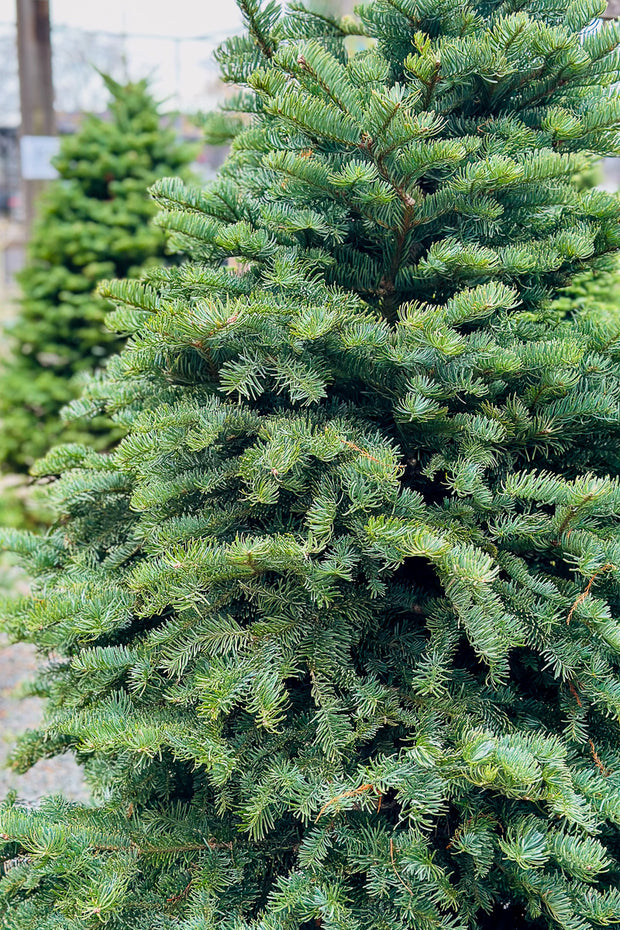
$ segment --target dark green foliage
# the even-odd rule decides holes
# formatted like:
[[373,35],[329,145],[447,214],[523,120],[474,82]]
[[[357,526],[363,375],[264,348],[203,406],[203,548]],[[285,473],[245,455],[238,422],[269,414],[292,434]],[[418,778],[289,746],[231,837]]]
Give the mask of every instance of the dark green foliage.
[[[76,444],[51,452],[35,471],[50,480],[59,522],[44,538],[7,532],[5,546],[21,552],[41,582],[8,621],[14,637],[34,641],[49,660],[35,688],[48,698],[47,727],[21,741],[16,767],[62,751],[76,752],[94,789],[93,809],[51,799],[33,813],[8,802],[0,817],[7,873],[0,886],[5,929],[72,930],[103,927],[139,930],[469,930],[509,927],[583,929],[620,924],[620,481],[620,328],[552,308],[557,290],[583,271],[612,266],[619,243],[617,198],[578,188],[572,178],[618,145],[618,25],[582,32],[603,7],[589,2],[462,3],[455,0],[376,0],[360,7],[358,25],[241,0],[250,33],[219,52],[225,75],[242,86],[232,111],[254,114],[215,184],[200,192],[168,179],[155,186],[162,219],[187,264],[150,272],[146,281],[107,284],[102,293],[118,305],[112,322],[130,343],[72,409],[76,417],[108,410],[128,432],[114,453],[102,455]],[[348,35],[358,32],[377,41],[350,59]]]
[[62,407],[79,393],[82,373],[92,371],[121,345],[117,335],[107,332],[102,322],[111,306],[94,293],[97,283],[108,276],[136,277],[146,268],[161,262],[166,250],[162,232],[148,222],[156,211],[147,189],[157,178],[183,170],[190,157],[189,147],[177,144],[173,128],[162,128],[156,103],[150,95],[145,81],[125,86],[105,78],[112,97],[108,119],[88,115],[77,134],[63,138],[55,164],[60,176],[44,194],[30,247],[27,266],[20,275],[22,298],[18,319],[8,334],[15,347],[0,376],[0,462],[7,471],[23,471],[58,441],[89,441],[102,448],[110,442],[110,423],[105,418],[65,427],[58,416]]

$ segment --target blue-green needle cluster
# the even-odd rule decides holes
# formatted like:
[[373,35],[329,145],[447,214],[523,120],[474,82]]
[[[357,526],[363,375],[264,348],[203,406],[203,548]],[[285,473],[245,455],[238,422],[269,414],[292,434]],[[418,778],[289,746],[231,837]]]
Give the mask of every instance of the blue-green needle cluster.
[[558,0],[372,0],[342,21],[278,3],[238,0],[249,30],[218,52],[223,74],[240,88],[219,123],[235,140],[219,178],[202,191],[168,179],[155,186],[162,224],[185,263],[103,286],[127,345],[73,407],[74,416],[109,414],[127,433],[116,449],[103,455],[76,444],[52,451],[35,469],[49,482],[59,521],[44,537],[7,532],[5,544],[22,552],[39,582],[9,618],[14,637],[35,642],[47,661],[34,689],[48,698],[46,727],[22,739],[15,766],[65,751],[75,752],[93,789],[94,806],[77,806],[56,797],[29,811],[9,800],[0,813],[5,875],[0,884],[0,925],[9,930],[464,930],[509,927],[587,930],[620,924],[620,325],[557,310],[552,299],[578,273],[612,267],[620,241],[618,200],[601,190],[580,190],[573,179],[598,156],[619,150],[619,26],[599,23],[602,2]]

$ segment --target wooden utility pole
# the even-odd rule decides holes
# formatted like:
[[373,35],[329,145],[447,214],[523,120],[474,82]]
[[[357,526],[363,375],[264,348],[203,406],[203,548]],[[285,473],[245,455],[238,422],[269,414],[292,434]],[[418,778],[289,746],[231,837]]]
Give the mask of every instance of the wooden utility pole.
[[[17,28],[21,118],[21,137],[29,139],[36,136],[49,137],[55,135],[54,104],[52,76],[49,0],[17,0]],[[40,179],[28,177],[25,169],[22,147],[22,184],[26,230],[29,235],[34,212],[34,202],[46,181]]]

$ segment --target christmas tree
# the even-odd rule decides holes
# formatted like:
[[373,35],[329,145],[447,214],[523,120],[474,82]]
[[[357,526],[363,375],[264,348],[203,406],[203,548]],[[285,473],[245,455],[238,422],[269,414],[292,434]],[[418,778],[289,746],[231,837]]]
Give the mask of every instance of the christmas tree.
[[606,320],[611,327],[620,323],[620,270],[617,265],[613,270],[596,274],[590,271],[582,273],[567,287],[562,289],[561,294],[554,303],[557,308],[571,313],[580,312],[594,317],[599,320]]
[[[620,266],[617,258],[610,270],[599,272],[590,269],[576,276],[567,287],[561,289],[560,294],[554,302],[555,308],[572,313],[584,313],[601,321],[605,319],[612,328],[620,319]],[[605,184],[605,174],[600,163],[588,170],[575,176],[575,181],[579,189],[588,189]]]
[[13,352],[0,374],[0,462],[7,471],[23,471],[57,442],[87,439],[103,448],[110,440],[110,424],[103,418],[89,424],[75,423],[67,429],[59,417],[62,407],[79,394],[82,375],[96,368],[121,345],[116,335],[106,331],[103,321],[111,306],[95,294],[97,283],[108,276],[135,277],[151,265],[161,263],[166,251],[163,232],[148,222],[157,211],[147,189],[158,178],[181,171],[189,160],[190,149],[178,143],[173,127],[162,127],[159,112],[145,81],[123,86],[105,77],[111,96],[109,117],[87,116],[77,133],[61,140],[61,151],[54,161],[59,177],[49,187],[41,202],[25,268],[20,275],[22,294],[19,316],[8,334],[13,343]]
[[229,105],[236,134],[230,158],[214,183],[201,192],[169,178],[155,185],[161,219],[186,263],[102,287],[128,344],[71,409],[74,417],[109,413],[128,431],[116,450],[102,455],[76,443],[51,452],[35,469],[49,483],[59,522],[45,537],[6,532],[5,545],[22,552],[40,584],[10,615],[12,636],[36,643],[47,662],[33,688],[49,702],[46,727],[23,738],[13,764],[23,768],[46,756],[71,750],[83,765],[95,803],[84,808],[56,797],[29,811],[9,799],[0,813],[5,875],[0,884],[3,925],[12,930],[75,930],[102,926],[138,930],[461,930],[504,927],[583,929],[620,924],[620,625],[620,337],[605,324],[553,308],[553,297],[579,273],[612,265],[620,241],[617,198],[598,190],[579,190],[573,179],[599,155],[618,151],[618,25],[598,23],[599,2],[463,3],[456,0],[371,0],[342,22],[296,5],[239,0],[249,30],[219,51],[223,74],[241,88]]

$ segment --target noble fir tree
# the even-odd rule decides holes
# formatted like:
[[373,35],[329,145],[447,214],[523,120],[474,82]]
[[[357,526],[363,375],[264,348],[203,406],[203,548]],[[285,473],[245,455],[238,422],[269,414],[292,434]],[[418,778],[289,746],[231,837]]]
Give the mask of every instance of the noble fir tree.
[[19,276],[22,292],[18,318],[8,333],[13,349],[0,374],[0,464],[8,471],[23,471],[58,441],[90,440],[103,447],[110,441],[110,424],[104,419],[65,427],[60,418],[61,408],[79,394],[82,375],[96,368],[120,346],[118,336],[106,331],[103,321],[111,306],[95,294],[97,283],[108,276],[135,277],[151,265],[161,263],[166,252],[163,232],[148,222],[157,211],[147,189],[158,178],[182,172],[190,157],[190,147],[178,143],[173,127],[162,127],[157,105],[144,81],[122,86],[106,76],[105,81],[112,97],[107,118],[89,114],[76,134],[62,138],[59,155],[53,160],[60,176],[49,187],[42,200],[29,249],[27,265]]
[[604,191],[579,189],[572,179],[599,155],[618,151],[618,25],[595,23],[604,6],[591,0],[508,3],[443,0],[372,0],[343,22],[277,3],[239,0],[249,31],[219,52],[224,76],[242,88],[230,104],[234,148],[218,179],[203,192],[169,179],[156,184],[161,220],[187,262],[102,288],[116,306],[114,325],[131,340],[72,408],[75,417],[108,411],[128,432],[117,448],[103,455],[76,444],[51,452],[36,468],[50,484],[59,522],[44,538],[6,533],[6,545],[22,551],[40,583],[8,621],[14,637],[34,642],[48,661],[33,689],[47,698],[47,725],[23,739],[13,762],[19,769],[56,752],[75,752],[93,789],[93,806],[77,806],[57,796],[31,811],[8,799],[0,815],[5,875],[0,884],[3,926],[12,930],[73,930],[103,927],[142,930],[452,930],[507,927],[585,929],[620,924],[620,632],[620,329],[552,308],[555,293],[578,273],[611,265],[619,243],[619,202]]

